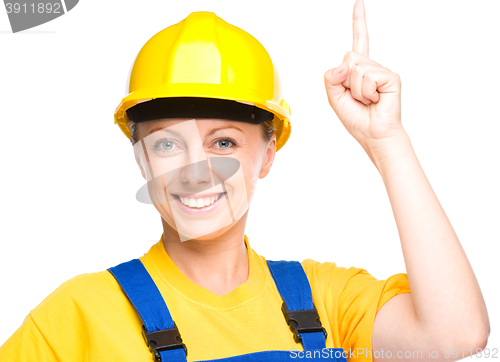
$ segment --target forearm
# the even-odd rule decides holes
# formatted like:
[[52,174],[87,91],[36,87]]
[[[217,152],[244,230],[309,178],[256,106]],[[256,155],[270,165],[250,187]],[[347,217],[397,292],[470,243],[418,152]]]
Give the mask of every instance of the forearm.
[[394,138],[392,142],[368,147],[367,151],[383,179],[391,204],[400,237],[415,313],[416,323],[429,337],[439,339],[442,348],[452,348],[473,341],[480,344],[489,335],[489,322],[485,304],[479,286],[467,257],[452,226],[431,187],[419,163],[408,136],[404,132],[399,136]]

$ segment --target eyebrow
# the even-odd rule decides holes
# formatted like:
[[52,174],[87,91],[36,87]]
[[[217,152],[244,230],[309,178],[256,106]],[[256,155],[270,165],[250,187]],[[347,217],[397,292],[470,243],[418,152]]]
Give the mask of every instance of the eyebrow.
[[207,133],[207,136],[211,136],[212,135],[218,131],[223,129],[227,129],[232,128],[237,130],[243,133],[244,133],[241,129],[233,125],[226,125],[228,126],[224,126],[212,129],[211,131]]
[[157,126],[150,130],[147,135],[149,135],[157,131],[161,131],[159,130],[170,132],[178,136],[180,136],[179,133],[174,130],[167,129],[171,127]]
[[[207,133],[207,137],[212,135],[218,131],[225,129],[229,129],[232,128],[244,133],[241,129],[233,125],[226,125],[228,126],[223,126],[212,129],[211,131]],[[162,130],[170,132],[177,135],[178,136],[180,136],[177,132],[173,130],[169,130],[170,127],[166,127],[158,126],[150,130],[147,135],[149,135],[157,131]]]

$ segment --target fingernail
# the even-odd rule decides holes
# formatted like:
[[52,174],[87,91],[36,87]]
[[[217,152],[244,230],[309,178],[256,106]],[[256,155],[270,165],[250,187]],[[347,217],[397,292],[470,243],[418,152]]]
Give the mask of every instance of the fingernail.
[[341,73],[344,69],[345,65],[343,62],[343,64],[336,68],[335,67],[334,73],[337,74]]

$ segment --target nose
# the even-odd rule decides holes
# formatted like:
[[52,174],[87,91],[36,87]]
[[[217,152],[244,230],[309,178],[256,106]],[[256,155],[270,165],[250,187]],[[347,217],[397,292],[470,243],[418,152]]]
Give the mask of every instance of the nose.
[[206,158],[203,160],[197,161],[187,164],[181,168],[180,173],[180,179],[182,183],[187,184],[195,188],[202,186],[211,187],[211,176],[210,169],[208,164],[208,160]]

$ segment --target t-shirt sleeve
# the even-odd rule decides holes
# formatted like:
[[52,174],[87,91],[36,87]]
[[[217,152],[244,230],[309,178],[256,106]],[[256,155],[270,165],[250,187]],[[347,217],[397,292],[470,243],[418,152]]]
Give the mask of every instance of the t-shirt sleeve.
[[[104,273],[91,273],[76,276],[63,283],[27,315],[22,324],[0,348],[0,361],[33,362],[69,361],[73,362],[88,361],[90,341],[91,326],[93,322],[89,309],[96,309],[100,302],[106,300],[104,295],[100,293]],[[111,275],[105,280],[110,280]]]
[[388,300],[398,294],[411,292],[406,273],[395,274],[384,280],[379,280],[368,273],[365,269],[352,267],[348,268],[340,267],[331,262],[320,263],[307,258],[302,264],[309,278],[315,304],[320,304],[327,316],[327,322],[330,326],[335,347],[341,347],[346,351],[347,361],[372,361],[371,346],[373,327],[376,314]]
[[0,361],[5,362],[25,362],[32,361],[57,362],[58,359],[53,350],[39,329],[34,322],[30,313],[24,320],[22,324],[14,333],[0,348]]

